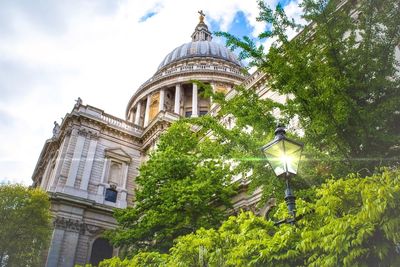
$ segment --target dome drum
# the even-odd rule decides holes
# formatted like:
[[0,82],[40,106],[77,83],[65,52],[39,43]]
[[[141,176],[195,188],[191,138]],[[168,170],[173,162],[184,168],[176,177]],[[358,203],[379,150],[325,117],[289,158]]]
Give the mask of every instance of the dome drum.
[[234,85],[239,84],[245,80],[246,75],[237,67],[231,63],[222,61],[222,60],[198,58],[184,60],[171,65],[162,72],[155,75],[143,84],[132,97],[129,102],[127,108],[127,116],[130,109],[141,99],[145,98],[146,95],[158,90],[163,87],[173,86],[177,83],[181,83],[188,82],[192,80],[198,80],[206,82],[215,81],[219,81]]

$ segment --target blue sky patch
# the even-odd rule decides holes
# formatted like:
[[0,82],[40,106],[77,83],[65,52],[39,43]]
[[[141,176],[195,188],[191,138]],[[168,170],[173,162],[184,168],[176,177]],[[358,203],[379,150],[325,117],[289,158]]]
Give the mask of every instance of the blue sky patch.
[[249,24],[247,19],[244,13],[240,11],[236,13],[233,21],[228,31],[230,33],[241,38],[244,36],[249,36],[253,30],[253,27]]
[[[227,31],[229,33],[240,38],[244,36],[250,36],[253,29],[246,18],[244,13],[240,11],[236,13],[232,23]],[[219,23],[216,21],[212,20],[210,23],[210,28],[212,32],[220,31]],[[225,40],[226,39],[217,37],[214,35],[213,37],[215,38],[212,40],[218,43],[225,44]]]
[[154,11],[150,11],[147,13],[139,19],[139,22],[144,22],[150,18],[157,14],[158,13]]
[[284,7],[291,3],[292,2],[294,1],[288,0],[282,0],[278,2],[280,3],[282,7]]

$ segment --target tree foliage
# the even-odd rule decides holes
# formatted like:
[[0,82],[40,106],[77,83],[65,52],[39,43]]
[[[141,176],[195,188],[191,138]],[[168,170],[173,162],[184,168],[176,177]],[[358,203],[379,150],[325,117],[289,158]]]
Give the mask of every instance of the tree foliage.
[[[201,228],[194,233],[179,237],[171,249],[169,254],[151,253],[140,253],[129,260],[122,260],[115,258],[105,261],[101,266],[217,266],[357,266],[398,266],[400,262],[400,211],[397,207],[400,203],[400,172],[397,168],[392,170],[386,169],[365,178],[352,174],[347,177],[329,180],[320,187],[315,189],[317,197],[315,202],[306,202],[298,199],[298,212],[305,215],[295,226],[286,224],[275,226],[273,221],[258,217],[250,212],[244,212],[236,216],[231,216],[217,229],[207,229]],[[285,202],[281,204],[274,215],[278,218],[283,218],[287,214]]]
[[[293,137],[305,144],[300,173],[294,182],[294,186],[301,197],[313,198],[313,192],[307,189],[333,176],[343,176],[350,172],[356,172],[365,175],[371,174],[378,167],[399,164],[400,134],[400,92],[399,63],[395,57],[396,46],[400,41],[399,5],[397,1],[390,0],[378,1],[369,0],[349,1],[338,10],[336,1],[308,0],[303,2],[304,16],[309,25],[303,28],[301,33],[291,40],[285,33],[301,27],[288,18],[279,4],[274,11],[263,2],[259,1],[260,13],[259,20],[267,23],[267,31],[261,33],[257,42],[248,38],[241,39],[226,33],[216,33],[227,38],[227,46],[241,51],[240,58],[250,58],[250,66],[256,66],[260,72],[265,72],[267,78],[266,85],[278,98],[260,98],[259,91],[239,86],[235,87],[235,93],[226,98],[224,94],[212,92],[212,87],[199,83],[199,87],[204,87],[206,95],[222,106],[215,121],[209,118],[198,118],[195,123],[212,131],[218,141],[226,144],[226,156],[238,162],[235,170],[245,175],[251,173],[250,189],[263,188],[264,200],[270,197],[281,197],[282,183],[274,178],[273,173],[265,168],[266,162],[259,148],[271,140],[277,124],[287,124],[292,133],[301,135]],[[224,129],[218,124],[218,120],[232,116],[235,125],[228,130]],[[266,37],[272,40],[272,45],[266,54],[263,47],[255,44],[264,41]]]
[[341,162],[341,168],[328,167],[342,174],[351,171],[372,170],[377,166],[384,166],[398,162],[398,156],[400,145],[400,110],[400,81],[395,52],[400,42],[400,31],[399,2],[394,0],[368,0],[350,1],[338,8],[339,1],[317,0],[304,0],[302,5],[304,12],[303,17],[309,25],[303,28],[301,33],[290,40],[286,34],[289,30],[299,29],[297,24],[287,18],[280,4],[273,10],[262,1],[259,2],[260,12],[259,20],[267,23],[268,30],[260,34],[258,41],[264,42],[266,37],[273,41],[268,53],[261,53],[262,46],[255,46],[256,42],[248,38],[240,39],[227,33],[218,33],[227,38],[227,46],[242,49],[241,57],[251,59],[251,65],[255,65],[259,70],[268,74],[268,85],[273,91],[289,96],[285,105],[279,107],[283,120],[287,122],[294,118],[298,118],[305,135],[304,140],[308,145],[328,155],[337,162]]
[[24,266],[43,266],[42,258],[41,254],[46,247],[51,234],[50,221],[50,203],[47,195],[42,190],[27,188],[20,185],[0,185],[0,266],[13,266],[17,267]]
[[182,121],[171,126],[161,137],[155,151],[150,154],[149,160],[140,167],[140,174],[136,179],[137,188],[135,192],[135,205],[126,209],[115,210],[115,214],[119,227],[114,231],[109,232],[108,236],[116,246],[121,246],[129,253],[141,250],[167,251],[172,245],[172,241],[178,236],[193,232],[201,227],[217,227],[225,217],[225,210],[230,207],[230,198],[234,192],[234,185],[230,184],[231,178],[230,166],[223,159],[220,145],[211,141],[208,137],[203,135],[200,142],[201,131],[196,133],[191,130],[189,125]]

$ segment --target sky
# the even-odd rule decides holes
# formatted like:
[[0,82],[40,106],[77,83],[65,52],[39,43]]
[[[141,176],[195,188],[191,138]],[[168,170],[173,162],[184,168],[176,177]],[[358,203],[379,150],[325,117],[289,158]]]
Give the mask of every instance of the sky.
[[[159,64],[169,52],[182,44],[191,41],[190,37],[199,20],[197,11],[202,10],[206,15],[205,21],[209,26],[210,31],[227,31],[240,37],[245,36],[255,37],[264,30],[266,25],[255,21],[258,13],[256,0],[111,0],[70,0],[66,1],[46,0],[0,0],[0,182],[31,184],[31,177],[45,141],[52,136],[53,122],[61,123],[61,118],[71,111],[77,98],[81,97],[84,104],[88,104],[99,108],[112,115],[123,118],[127,103],[138,87],[155,73]],[[298,3],[302,0],[281,1],[289,16],[298,20],[301,13]],[[279,0],[265,0],[270,6],[275,6]],[[223,43],[223,40],[214,38],[214,41]]]

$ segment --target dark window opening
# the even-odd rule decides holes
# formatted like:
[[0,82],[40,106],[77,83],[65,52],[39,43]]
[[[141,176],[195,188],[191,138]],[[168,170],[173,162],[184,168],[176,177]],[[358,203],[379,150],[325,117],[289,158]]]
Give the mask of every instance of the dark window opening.
[[113,254],[113,248],[106,239],[102,238],[99,238],[94,241],[92,247],[90,259],[90,263],[94,266],[98,266],[99,263],[105,259],[107,259],[112,258]]
[[204,110],[199,112],[199,116],[203,116],[207,114],[209,112]]
[[186,111],[185,113],[185,117],[191,117],[192,116],[192,112],[190,111]]
[[107,201],[114,202],[115,204],[117,197],[117,193],[118,193],[115,189],[109,188],[107,188],[106,191],[105,196],[105,200]]

